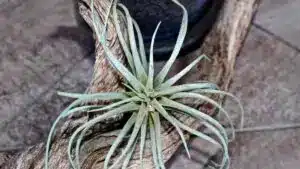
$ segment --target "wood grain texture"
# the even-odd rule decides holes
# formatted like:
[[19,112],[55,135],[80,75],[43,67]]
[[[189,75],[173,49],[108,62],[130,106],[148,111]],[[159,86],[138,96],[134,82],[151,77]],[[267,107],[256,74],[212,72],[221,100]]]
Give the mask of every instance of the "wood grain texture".
[[[193,54],[204,53],[212,58],[213,62],[197,65],[200,73],[199,80],[209,80],[218,83],[222,89],[227,90],[234,71],[235,60],[247,32],[253,14],[257,8],[258,0],[227,0],[218,22],[208,36],[200,49]],[[116,72],[111,67],[108,62],[104,57],[102,47],[96,42],[97,55],[94,70],[94,76],[90,86],[87,91],[92,92],[113,91],[122,90],[119,83],[123,81]],[[64,169],[69,167],[66,153],[68,137],[73,130],[80,124],[87,120],[87,117],[71,117],[63,126],[54,139],[52,148],[52,152],[50,160],[50,168]],[[22,169],[43,169],[45,143],[40,143],[21,152],[17,152],[13,155],[9,156],[0,153],[0,157],[10,158],[0,166],[4,169],[9,169],[13,168]],[[90,169],[91,168],[102,168],[102,163],[108,149],[114,140],[114,136],[108,136],[104,133],[108,131],[100,129],[97,135],[88,140],[83,146],[86,150],[94,150],[81,152],[86,156],[82,168]],[[167,161],[174,153],[181,144],[180,138],[173,128],[162,130],[163,140],[163,148],[164,160]],[[111,23],[109,23],[108,32],[109,45],[114,54],[122,60],[123,56],[117,36]],[[80,1],[80,11],[87,23],[91,24],[90,11],[87,5],[91,3],[87,0]],[[108,0],[95,0],[96,9],[103,19],[108,5]],[[198,128],[199,124],[193,119],[182,116],[181,119],[188,125],[194,128]],[[151,153],[146,150],[145,168],[153,168]],[[139,163],[135,155],[128,168],[140,168]],[[118,120],[116,117],[113,121]]]

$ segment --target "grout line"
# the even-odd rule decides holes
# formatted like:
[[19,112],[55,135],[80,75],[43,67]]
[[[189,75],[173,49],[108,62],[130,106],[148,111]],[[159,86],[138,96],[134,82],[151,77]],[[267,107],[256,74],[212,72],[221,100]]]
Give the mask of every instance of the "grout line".
[[254,22],[251,24],[258,29],[268,34],[269,35],[274,37],[275,39],[280,41],[289,47],[293,49],[299,53],[300,53],[300,48],[288,41],[272,32],[262,26],[261,25]]

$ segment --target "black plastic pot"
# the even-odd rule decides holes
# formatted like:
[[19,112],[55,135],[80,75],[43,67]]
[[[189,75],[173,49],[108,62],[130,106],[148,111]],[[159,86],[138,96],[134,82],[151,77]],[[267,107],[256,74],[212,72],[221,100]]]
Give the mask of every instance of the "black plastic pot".
[[[155,60],[167,60],[169,57],[172,51],[177,38],[182,18],[182,13],[181,9],[177,6],[170,0],[120,0],[130,11],[132,17],[136,20],[140,27],[143,35],[146,50],[148,53],[152,35],[158,22],[162,21],[159,31],[156,38],[155,45],[154,53]],[[183,56],[188,53],[200,47],[201,44],[206,35],[208,34],[216,20],[220,10],[222,8],[224,0],[179,0],[185,6],[188,11],[189,16],[188,31],[183,47],[179,56]]]

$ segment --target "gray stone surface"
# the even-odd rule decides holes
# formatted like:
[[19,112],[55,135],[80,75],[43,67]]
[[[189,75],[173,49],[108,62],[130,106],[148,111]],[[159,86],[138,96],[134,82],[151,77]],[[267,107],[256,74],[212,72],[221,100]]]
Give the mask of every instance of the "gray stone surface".
[[255,23],[259,24],[259,25],[285,40],[298,48],[300,48],[300,15],[299,10],[300,4],[300,0],[262,0],[262,4],[261,5],[255,21]]
[[34,144],[46,138],[51,125],[59,113],[70,103],[71,99],[57,95],[57,91],[73,92],[77,92],[82,93],[88,85],[91,79],[92,74],[92,70],[93,64],[89,59],[84,59],[75,64],[71,70],[63,77],[62,77],[58,83],[51,87],[51,89],[37,99],[31,99],[32,104],[27,106],[25,110],[12,115],[8,118],[0,125],[2,125],[0,137],[1,142],[0,146],[7,148],[8,147],[22,147]]
[[93,63],[88,59],[84,58],[85,52],[77,42],[64,38],[69,34],[81,34],[78,28],[71,29],[79,32],[68,32],[68,30],[58,32],[56,38],[49,37],[57,32],[57,28],[63,26],[72,28],[76,24],[73,15],[72,1],[64,0],[44,1],[28,0],[24,1],[18,0],[4,2],[0,6],[0,86],[0,148],[18,147],[35,143],[43,139],[48,131],[51,123],[69,100],[64,98],[59,97],[55,94],[56,90],[83,92],[90,80]]
[[[250,32],[243,49],[237,60],[236,71],[231,89],[231,91],[242,100],[246,112],[245,119],[245,127],[268,126],[282,124],[300,123],[300,66],[300,54],[283,43],[277,40],[273,37],[258,29],[253,27]],[[288,130],[269,132],[261,132],[238,134],[237,138],[231,145],[230,153],[232,157],[232,168],[257,169],[297,169],[300,165],[300,128]],[[233,103],[228,100],[226,106],[227,108],[234,107]]]

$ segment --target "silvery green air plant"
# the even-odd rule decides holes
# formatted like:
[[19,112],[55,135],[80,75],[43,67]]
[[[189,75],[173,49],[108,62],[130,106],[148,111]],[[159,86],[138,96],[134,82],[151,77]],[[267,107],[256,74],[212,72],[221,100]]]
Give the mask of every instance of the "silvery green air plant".
[[[154,31],[151,43],[150,52],[147,61],[142,35],[138,25],[130,15],[128,9],[123,5],[114,1],[110,4],[104,25],[95,9],[92,0],[91,5],[92,20],[97,39],[103,47],[106,59],[108,60],[115,70],[119,72],[124,78],[124,85],[127,90],[123,92],[107,92],[88,94],[83,94],[59,92],[60,95],[76,99],[58,116],[51,129],[48,138],[46,147],[45,164],[45,169],[48,169],[49,157],[51,145],[51,141],[58,121],[71,115],[76,113],[89,112],[97,112],[100,114],[84,123],[73,132],[69,140],[68,149],[68,156],[70,164],[74,169],[80,169],[81,165],[80,148],[87,131],[100,122],[113,117],[124,114],[129,114],[129,117],[111,146],[106,156],[104,163],[104,169],[121,168],[127,167],[134,153],[139,153],[140,163],[143,166],[143,156],[146,139],[150,140],[153,159],[153,163],[156,168],[164,169],[163,151],[161,129],[162,128],[161,121],[166,121],[174,127],[180,137],[189,158],[190,156],[188,146],[184,135],[184,131],[190,134],[210,142],[221,148],[223,156],[219,163],[219,168],[224,169],[229,168],[229,164],[228,145],[229,141],[228,134],[224,127],[214,118],[200,111],[181,102],[182,99],[189,98],[208,103],[216,107],[219,112],[225,115],[231,126],[232,136],[234,138],[234,133],[233,124],[228,113],[221,105],[207,95],[215,94],[226,95],[235,99],[241,108],[241,112],[243,113],[240,103],[236,97],[229,93],[219,90],[215,84],[207,82],[197,82],[193,83],[176,85],[176,83],[203,59],[210,60],[204,55],[198,57],[191,63],[171,78],[167,78],[170,69],[179,54],[181,48],[187,31],[188,19],[188,15],[184,6],[178,0],[172,0],[172,2],[182,9],[183,15],[179,33],[173,50],[169,59],[161,70],[155,76],[154,71],[153,49],[156,35],[160,25],[159,23]],[[119,41],[126,57],[127,66],[121,63],[113,54],[109,48],[105,37],[108,19],[112,19],[118,36]],[[189,127],[175,117],[176,113],[180,113],[198,120],[208,129],[213,136]],[[83,105],[83,103],[94,101],[109,101],[110,104]],[[125,18],[126,32],[122,32],[120,27],[119,17]],[[116,151],[123,143],[122,152],[115,156]],[[135,152],[137,146],[139,151]]]

